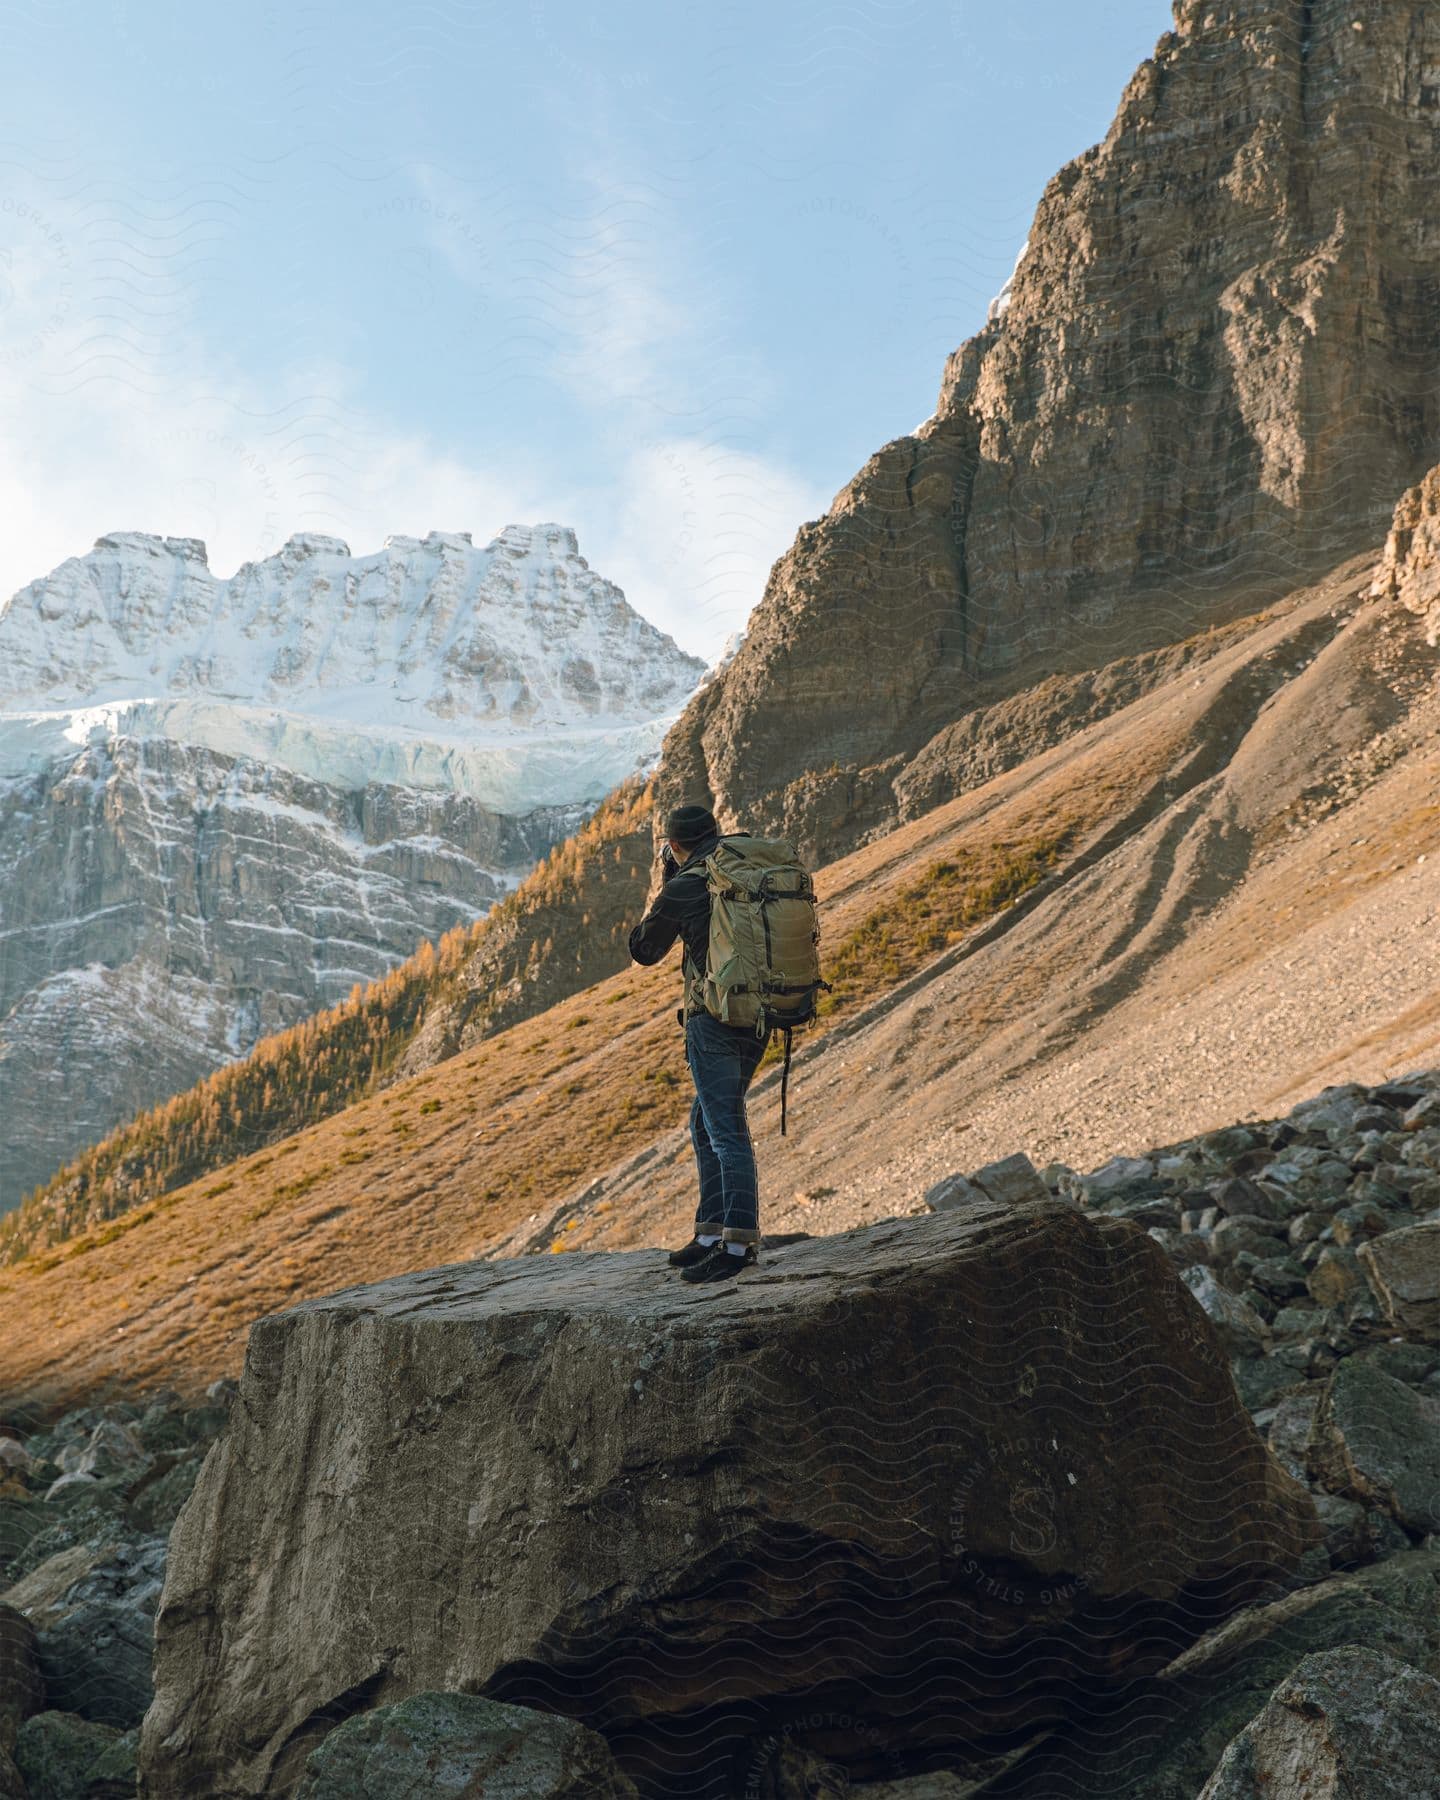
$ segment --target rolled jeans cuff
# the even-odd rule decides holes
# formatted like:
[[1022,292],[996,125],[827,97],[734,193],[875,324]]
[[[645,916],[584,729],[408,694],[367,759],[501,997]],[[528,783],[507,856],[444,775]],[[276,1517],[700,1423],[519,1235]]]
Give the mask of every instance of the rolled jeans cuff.
[[709,1222],[697,1222],[694,1228],[695,1236],[708,1236],[718,1238],[722,1236],[724,1228],[722,1221],[717,1220]]
[[721,1234],[722,1238],[726,1243],[758,1244],[760,1237],[759,1228],[731,1227],[722,1227]]

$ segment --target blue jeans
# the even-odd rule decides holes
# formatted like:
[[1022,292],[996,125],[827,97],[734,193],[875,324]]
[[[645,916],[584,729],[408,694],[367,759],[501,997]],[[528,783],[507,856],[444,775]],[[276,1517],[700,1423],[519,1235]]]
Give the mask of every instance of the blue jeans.
[[767,1046],[751,1029],[728,1025],[705,1013],[694,1013],[685,1022],[686,1058],[697,1090],[690,1116],[690,1131],[699,1170],[700,1195],[696,1218],[696,1235],[718,1235],[731,1242],[758,1243],[758,1185],[755,1158],[746,1118],[745,1093]]

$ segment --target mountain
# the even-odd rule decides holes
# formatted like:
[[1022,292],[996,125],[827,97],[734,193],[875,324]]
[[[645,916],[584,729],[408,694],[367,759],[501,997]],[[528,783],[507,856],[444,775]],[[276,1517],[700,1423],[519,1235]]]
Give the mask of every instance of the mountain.
[[1440,248],[1432,204],[1440,151],[1440,12],[1425,0],[1361,7],[1335,0],[1182,0],[1170,31],[1128,86],[1106,139],[1059,172],[1044,191],[1018,268],[983,330],[949,357],[933,417],[883,447],[777,563],[734,661],[693,697],[666,740],[657,776],[657,806],[707,800],[725,821],[790,833],[813,857],[828,860],[993,772],[1006,748],[966,730],[975,714],[1051,674],[1096,668],[1262,604],[1378,540],[1398,496],[1440,458]]
[[356,556],[340,540],[307,534],[220,580],[196,540],[116,532],[16,594],[0,615],[0,1028],[0,1211],[105,1130],[389,970],[417,946],[481,916],[585,820],[614,785],[647,761],[706,666],[632,611],[619,589],[588,567],[569,528],[510,526],[482,549],[461,532],[390,538],[380,552]]

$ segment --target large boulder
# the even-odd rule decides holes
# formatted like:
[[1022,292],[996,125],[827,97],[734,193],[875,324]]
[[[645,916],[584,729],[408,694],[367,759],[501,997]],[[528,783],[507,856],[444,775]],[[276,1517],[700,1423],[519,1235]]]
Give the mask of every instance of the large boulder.
[[467,1694],[428,1692],[353,1717],[332,1731],[311,1754],[294,1800],[437,1800],[467,1800],[482,1794],[489,1800],[633,1800],[635,1789],[617,1768],[603,1737],[572,1720]]
[[1364,1796],[1364,1800],[1412,1800],[1435,1792],[1440,1771],[1440,1681],[1398,1660],[1362,1646],[1345,1646],[1305,1658],[1277,1690],[1259,1716],[1231,1744],[1197,1800],[1316,1800],[1316,1796]]
[[321,1737],[346,1716],[441,1686],[566,1713],[602,1731],[643,1793],[723,1794],[724,1771],[746,1766],[748,1740],[800,1705],[825,1723],[792,1739],[861,1779],[893,1775],[896,1750],[963,1748],[1056,1722],[1083,1696],[1159,1664],[1233,1608],[1285,1584],[1320,1530],[1310,1499],[1271,1457],[1242,1408],[1209,1321],[1144,1231],[1051,1200],[983,1203],[793,1244],[721,1289],[681,1284],[655,1250],[455,1265],[309,1301],[252,1327],[238,1400],[175,1527],[156,1635],[156,1696],[141,1737],[142,1793],[159,1800],[285,1793]]

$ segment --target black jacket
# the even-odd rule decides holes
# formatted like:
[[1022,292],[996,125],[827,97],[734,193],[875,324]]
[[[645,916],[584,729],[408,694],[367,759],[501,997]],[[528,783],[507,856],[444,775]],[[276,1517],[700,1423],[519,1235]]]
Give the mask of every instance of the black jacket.
[[[694,847],[676,870],[667,857],[667,865],[673,869],[646,914],[629,935],[629,952],[633,961],[647,966],[659,962],[678,938],[682,938],[682,976],[691,967],[703,978],[706,967],[709,937],[710,895],[702,863],[720,841],[722,833],[713,833]],[[736,832],[722,834],[727,837],[745,836],[749,833]]]

